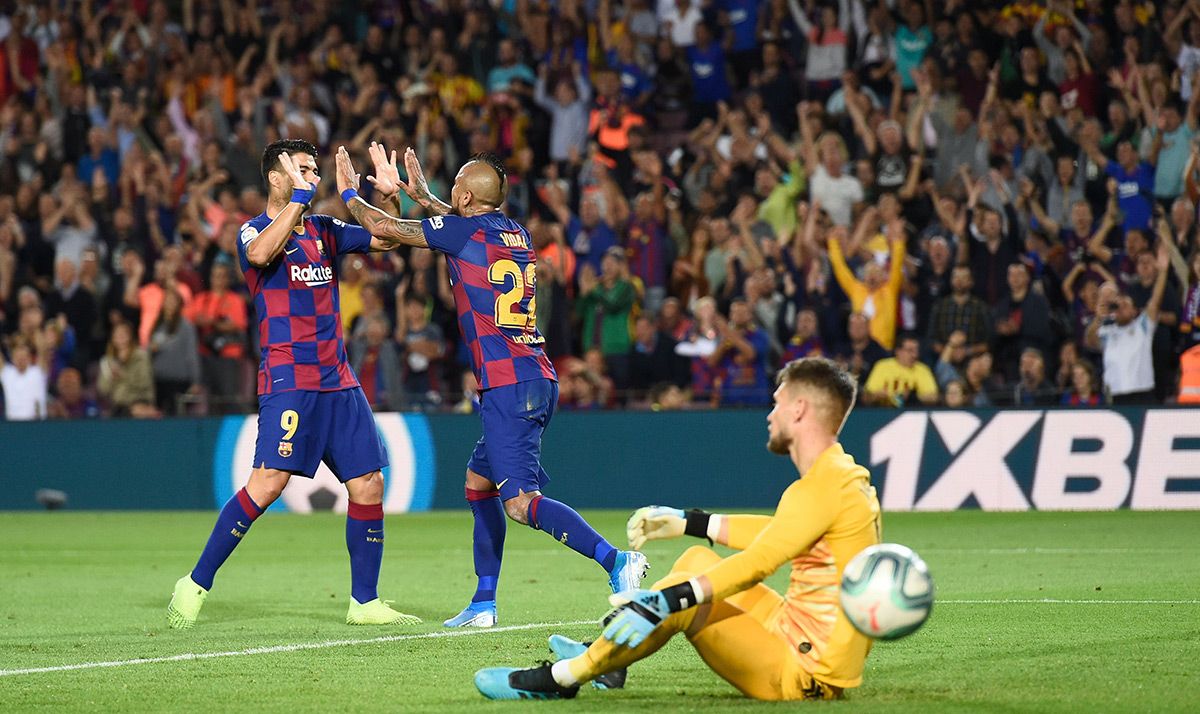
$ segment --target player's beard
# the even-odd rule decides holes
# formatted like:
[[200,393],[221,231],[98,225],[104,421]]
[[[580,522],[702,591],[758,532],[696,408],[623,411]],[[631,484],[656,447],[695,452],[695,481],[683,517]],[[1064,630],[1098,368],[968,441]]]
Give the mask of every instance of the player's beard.
[[769,452],[778,455],[788,455],[790,452],[791,440],[782,434],[774,434],[769,436],[767,447]]

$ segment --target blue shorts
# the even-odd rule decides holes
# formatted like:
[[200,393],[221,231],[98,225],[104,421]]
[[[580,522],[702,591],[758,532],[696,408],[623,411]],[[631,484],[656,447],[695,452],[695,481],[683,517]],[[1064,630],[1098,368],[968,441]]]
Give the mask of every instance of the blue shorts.
[[497,484],[502,500],[507,501],[522,492],[540,491],[550,479],[540,464],[541,438],[553,415],[557,402],[559,389],[556,381],[544,378],[490,389],[481,393],[481,415],[483,435],[476,444],[467,468]]
[[258,434],[253,466],[280,470],[312,478],[323,460],[342,483],[388,466],[385,448],[376,427],[371,409],[360,387],[326,392],[293,390],[259,396]]

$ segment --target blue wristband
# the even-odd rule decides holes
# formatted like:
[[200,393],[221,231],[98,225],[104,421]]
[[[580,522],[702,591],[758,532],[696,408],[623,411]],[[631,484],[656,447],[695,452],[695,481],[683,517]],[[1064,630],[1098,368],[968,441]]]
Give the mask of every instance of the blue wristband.
[[316,192],[316,187],[314,184],[310,184],[310,188],[308,189],[293,188],[291,202],[306,205],[310,204]]
[[351,201],[358,196],[357,191],[353,188],[349,188],[341,192],[341,197],[343,202],[347,203]]

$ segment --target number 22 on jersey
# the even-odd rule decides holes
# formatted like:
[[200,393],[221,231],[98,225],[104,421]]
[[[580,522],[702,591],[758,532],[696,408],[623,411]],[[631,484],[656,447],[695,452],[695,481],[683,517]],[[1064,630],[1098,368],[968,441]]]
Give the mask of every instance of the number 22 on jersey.
[[527,313],[520,310],[520,303],[525,295],[527,287],[531,291],[536,291],[536,265],[530,262],[523,271],[515,261],[508,259],[502,259],[490,265],[488,271],[488,282],[498,286],[505,286],[511,277],[513,286],[497,297],[495,304],[495,324],[500,327],[525,329],[536,326],[536,293],[530,296]]

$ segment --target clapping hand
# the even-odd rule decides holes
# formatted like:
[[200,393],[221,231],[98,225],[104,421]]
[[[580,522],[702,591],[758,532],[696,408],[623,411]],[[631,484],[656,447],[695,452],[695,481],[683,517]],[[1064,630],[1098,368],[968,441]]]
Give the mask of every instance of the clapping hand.
[[293,188],[303,190],[315,190],[320,181],[320,177],[315,177],[316,180],[310,184],[304,178],[289,153],[285,152],[280,154],[279,159],[280,164],[284,172],[293,181]]
[[337,188],[340,194],[349,189],[358,190],[360,183],[360,176],[355,170],[351,159],[348,152],[344,146],[339,146],[336,156],[336,174]]
[[404,160],[408,182],[399,182],[400,188],[405,191],[407,195],[424,208],[428,208],[431,202],[431,194],[422,168],[414,150],[410,147],[405,151]]
[[374,174],[367,176],[367,180],[377,189],[384,198],[390,199],[398,193],[403,185],[397,164],[397,155],[395,150],[390,151],[390,158],[383,144],[372,141],[368,149],[368,154],[373,164]]

